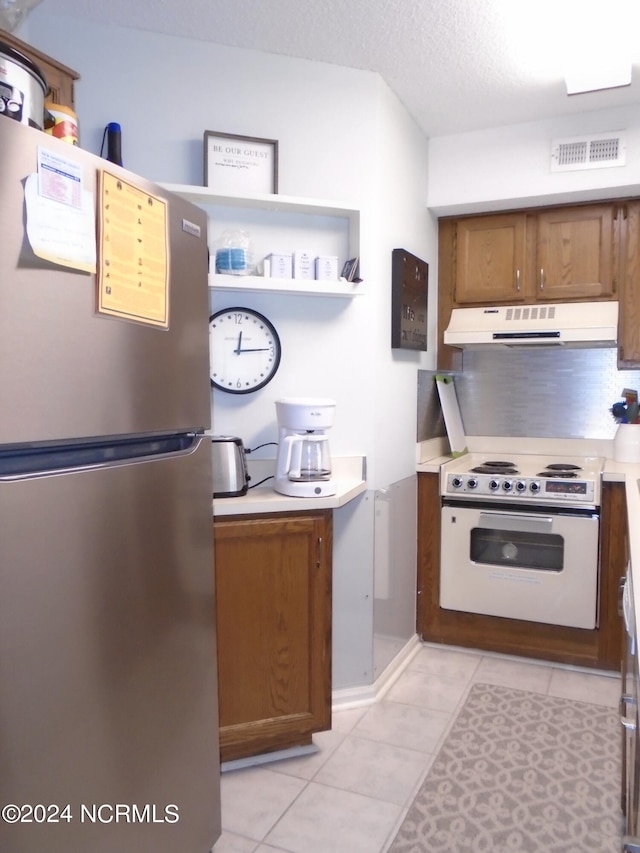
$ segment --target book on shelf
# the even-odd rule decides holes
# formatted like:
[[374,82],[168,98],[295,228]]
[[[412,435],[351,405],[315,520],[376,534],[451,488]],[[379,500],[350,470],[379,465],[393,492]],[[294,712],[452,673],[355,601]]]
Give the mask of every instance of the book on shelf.
[[355,257],[346,261],[342,269],[341,278],[345,278],[348,282],[359,283],[363,280],[359,276],[359,258]]

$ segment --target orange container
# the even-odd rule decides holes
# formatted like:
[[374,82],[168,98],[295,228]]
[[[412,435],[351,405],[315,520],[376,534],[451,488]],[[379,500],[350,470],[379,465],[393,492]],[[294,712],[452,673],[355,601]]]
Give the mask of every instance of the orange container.
[[63,105],[47,102],[45,104],[44,128],[46,133],[75,145],[79,145],[78,123],[76,114],[71,108]]

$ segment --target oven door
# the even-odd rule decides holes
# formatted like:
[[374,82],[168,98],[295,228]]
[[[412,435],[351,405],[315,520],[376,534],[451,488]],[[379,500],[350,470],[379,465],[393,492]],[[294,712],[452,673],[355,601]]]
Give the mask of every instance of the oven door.
[[581,628],[594,629],[597,623],[599,520],[597,513],[583,510],[500,508],[490,504],[444,502],[442,510],[440,607],[447,609]]

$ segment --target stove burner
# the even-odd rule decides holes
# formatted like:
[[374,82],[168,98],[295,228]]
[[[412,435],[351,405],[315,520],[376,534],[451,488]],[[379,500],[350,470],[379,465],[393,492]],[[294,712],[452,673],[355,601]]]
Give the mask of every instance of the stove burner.
[[546,465],[546,469],[554,471],[576,471],[581,470],[580,466],[574,464],[568,463],[554,463]]
[[514,475],[519,473],[515,467],[495,466],[489,463],[485,463],[471,469],[469,473],[490,474],[497,474]]
[[504,468],[515,468],[517,464],[510,461],[494,460],[487,460],[482,463],[482,467],[490,467],[494,470],[497,471]]
[[[577,478],[579,475],[573,470],[568,470],[560,468],[555,468],[552,470],[547,469],[541,472],[536,476],[547,478],[564,478],[568,479]],[[578,467],[577,470],[581,470]]]

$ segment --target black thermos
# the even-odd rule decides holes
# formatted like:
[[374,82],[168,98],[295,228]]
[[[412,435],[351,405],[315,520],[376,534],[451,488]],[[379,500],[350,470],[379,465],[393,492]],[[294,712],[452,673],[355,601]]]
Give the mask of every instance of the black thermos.
[[121,148],[121,127],[119,123],[115,122],[111,122],[106,126],[107,146],[107,152],[106,159],[111,162],[120,166],[123,166]]

